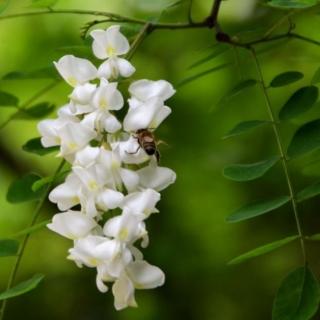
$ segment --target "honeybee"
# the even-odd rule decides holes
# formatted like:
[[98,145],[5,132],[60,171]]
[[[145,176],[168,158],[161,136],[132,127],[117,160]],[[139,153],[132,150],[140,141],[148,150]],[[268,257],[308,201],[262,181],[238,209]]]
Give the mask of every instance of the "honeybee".
[[160,154],[157,147],[158,141],[157,143],[153,133],[148,129],[140,129],[138,130],[137,130],[134,136],[137,140],[139,145],[138,149],[134,152],[129,154],[134,154],[138,152],[141,147],[149,156],[155,155],[157,161],[159,164],[160,158]]

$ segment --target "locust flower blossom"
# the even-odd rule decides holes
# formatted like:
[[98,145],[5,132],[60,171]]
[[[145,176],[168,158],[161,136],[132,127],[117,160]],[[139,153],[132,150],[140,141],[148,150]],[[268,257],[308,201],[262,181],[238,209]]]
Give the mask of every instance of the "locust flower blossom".
[[[53,189],[49,195],[49,200],[57,205],[60,212],[54,215],[47,227],[51,230],[73,242],[68,252],[68,259],[75,262],[78,267],[85,266],[96,270],[96,284],[99,291],[107,292],[110,286],[114,299],[114,306],[118,310],[131,306],[136,308],[135,289],[151,289],[163,285],[165,276],[161,269],[145,261],[141,250],[149,245],[149,234],[147,228],[147,220],[150,216],[159,212],[157,205],[161,197],[160,192],[175,181],[176,175],[174,171],[158,164],[156,156],[157,146],[154,136],[154,130],[171,114],[171,108],[164,104],[175,92],[173,86],[165,80],[154,81],[145,79],[134,81],[129,85],[128,94],[119,90],[119,81],[124,77],[130,77],[136,70],[124,56],[130,51],[129,42],[121,32],[119,26],[112,26],[105,30],[95,30],[90,33],[93,39],[92,49],[95,56],[103,61],[97,68],[91,61],[71,55],[64,56],[54,64],[61,77],[72,87],[65,105],[59,109],[57,118],[44,120],[38,124],[42,146],[47,147],[56,146],[60,149],[57,156],[65,159],[70,169],[64,181]],[[139,136],[139,132],[145,132],[147,139]],[[145,151],[145,142],[152,150]],[[129,95],[127,101],[123,98]]]

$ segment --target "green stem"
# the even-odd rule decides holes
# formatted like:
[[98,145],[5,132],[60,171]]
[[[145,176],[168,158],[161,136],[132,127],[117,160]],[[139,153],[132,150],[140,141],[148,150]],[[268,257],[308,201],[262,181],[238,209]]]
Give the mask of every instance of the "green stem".
[[251,48],[251,52],[257,69],[260,80],[261,87],[264,95],[267,108],[270,120],[271,120],[274,133],[278,147],[282,163],[283,168],[289,191],[291,201],[297,229],[299,235],[302,253],[304,264],[307,260],[306,256],[306,252],[303,233],[299,216],[298,210],[297,203],[294,190],[288,167],[288,161],[284,147],[281,138],[280,132],[276,118],[272,108],[270,100],[260,64],[255,51],[254,48]]
[[[16,260],[8,280],[6,291],[10,289],[14,283],[24,252],[30,236],[30,233],[27,233],[22,240],[17,256]],[[59,165],[57,169],[54,174],[54,177],[52,181],[47,187],[46,191],[39,201],[37,206],[36,206],[30,225],[27,227],[30,228],[34,226],[41,212],[42,207],[45,202],[49,192],[55,179],[58,175],[62,169],[65,163],[64,159]],[[0,320],[3,320],[4,315],[6,308],[7,303],[7,299],[3,300],[2,305],[0,312]]]
[[58,85],[60,81],[54,81],[54,82],[49,84],[39,91],[25,102],[24,104],[20,106],[16,112],[14,113],[6,120],[0,125],[0,130],[4,128],[7,125],[22,111],[26,110],[27,107],[36,100],[43,95]]
[[126,56],[126,59],[130,60],[133,56],[138,48],[141,44],[147,35],[152,32],[152,30],[151,23],[146,23],[141,29],[135,38],[131,45],[131,49],[130,50]]

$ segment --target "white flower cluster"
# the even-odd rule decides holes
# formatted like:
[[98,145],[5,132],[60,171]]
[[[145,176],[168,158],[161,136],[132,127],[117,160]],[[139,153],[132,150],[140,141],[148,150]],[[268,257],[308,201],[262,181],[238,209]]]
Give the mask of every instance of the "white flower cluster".
[[[170,114],[171,109],[163,103],[176,92],[168,81],[139,80],[132,82],[129,88],[128,110],[122,123],[114,112],[124,107],[124,99],[117,87],[117,79],[131,76],[135,70],[128,60],[118,57],[127,53],[130,49],[128,41],[120,32],[119,26],[112,26],[106,30],[96,30],[91,33],[93,40],[93,51],[96,57],[105,60],[97,69],[90,61],[70,55],[63,56],[55,65],[59,73],[73,89],[69,97],[70,102],[59,109],[58,118],[41,121],[38,126],[43,147],[60,146],[60,156],[68,161],[72,168],[64,183],[53,189],[49,196],[50,201],[56,203],[61,213],[55,214],[48,228],[75,242],[68,255],[80,268],[84,265],[97,270],[96,284],[101,293],[108,290],[106,283],[113,282],[112,289],[115,300],[115,308],[119,310],[129,306],[136,306],[134,290],[154,288],[164,283],[164,273],[157,267],[149,264],[144,260],[141,251],[135,246],[137,241],[141,240],[141,247],[148,246],[148,235],[144,221],[153,213],[158,212],[156,205],[160,198],[159,192],[175,181],[176,175],[171,169],[158,166],[155,152],[148,155],[138,136],[139,131],[150,133]],[[154,144],[152,133],[147,135],[147,143]]]

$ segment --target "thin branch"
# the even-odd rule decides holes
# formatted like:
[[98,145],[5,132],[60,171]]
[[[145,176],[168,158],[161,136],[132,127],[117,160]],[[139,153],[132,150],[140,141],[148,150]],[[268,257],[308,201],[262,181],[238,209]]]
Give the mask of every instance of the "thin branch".
[[208,18],[207,17],[207,21],[209,28],[213,28],[213,27],[217,26],[217,21],[218,15],[220,8],[220,7],[222,0],[214,0],[210,14]]
[[10,15],[0,16],[0,20],[5,20],[15,18],[24,17],[28,17],[40,15],[55,14],[60,14],[83,15],[90,15],[104,17],[108,17],[110,21],[119,23],[124,22],[128,22],[145,25],[147,23],[151,23],[153,29],[178,29],[197,28],[201,28],[208,27],[207,21],[191,23],[190,22],[182,23],[164,23],[150,22],[146,20],[128,17],[112,13],[100,11],[84,10],[73,9],[67,10],[55,10],[51,10],[39,11],[22,13],[14,14]]
[[[27,244],[30,237],[30,233],[26,234],[22,240],[17,257],[9,278],[6,290],[9,290],[12,286],[14,284],[19,267]],[[49,192],[56,178],[62,169],[65,163],[64,159],[59,165],[54,174],[53,179],[48,185],[45,192],[42,197],[39,201],[37,206],[34,212],[33,217],[29,226],[29,228],[35,225],[36,222],[41,212],[41,210],[45,202]],[[7,303],[7,299],[3,300],[2,305],[0,312],[0,320],[3,320],[4,315],[6,308]]]
[[260,84],[264,95],[268,113],[271,121],[274,133],[278,147],[286,180],[288,187],[291,201],[297,229],[299,235],[302,253],[304,264],[307,260],[306,256],[306,252],[303,233],[299,216],[296,198],[291,178],[288,167],[288,161],[281,137],[280,132],[276,118],[273,111],[265,82],[260,64],[255,51],[254,48],[251,48],[251,52],[255,63],[260,80]]

